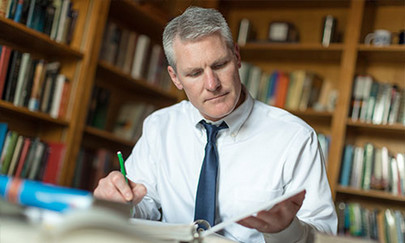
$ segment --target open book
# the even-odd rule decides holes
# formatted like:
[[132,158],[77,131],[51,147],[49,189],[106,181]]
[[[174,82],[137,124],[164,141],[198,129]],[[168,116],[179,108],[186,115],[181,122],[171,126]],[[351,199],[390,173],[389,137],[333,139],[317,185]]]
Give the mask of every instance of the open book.
[[[140,219],[130,219],[122,214],[116,212],[110,208],[96,206],[89,209],[75,210],[65,214],[60,214],[62,217],[57,220],[53,217],[51,222],[43,222],[38,238],[42,242],[100,242],[156,242],[171,242],[176,243],[183,242],[228,243],[235,242],[215,233],[234,223],[244,218],[257,213],[263,210],[269,210],[277,204],[301,192],[303,190],[298,190],[282,196],[258,207],[254,210],[248,211],[236,217],[216,225],[206,231],[198,232],[197,227],[194,223],[186,224],[174,224],[148,220]],[[0,226],[5,227],[9,233],[13,231],[6,221],[5,224]],[[14,238],[14,242],[25,240]],[[23,234],[15,233],[20,237],[24,237]]]
[[[131,206],[126,204],[104,201],[92,197],[90,193],[68,188],[63,188],[38,182],[22,180],[14,180],[8,177],[0,176],[0,202],[4,204],[7,200],[25,206],[14,218],[26,217],[25,226],[32,228],[28,222],[35,221],[36,230],[31,232],[39,232],[39,238],[47,242],[73,242],[78,243],[77,239],[86,239],[96,242],[107,242],[108,236],[117,241],[119,237],[123,243],[127,239],[131,240],[127,242],[190,242],[195,241],[210,242],[232,242],[223,238],[215,233],[240,220],[264,210],[269,210],[277,204],[303,191],[302,189],[290,192],[280,197],[249,210],[235,217],[220,223],[204,231],[197,231],[196,223],[184,224],[175,224],[139,219],[128,219]],[[10,237],[22,237],[9,242],[18,242],[31,239],[23,234],[12,234],[21,230],[1,230],[10,233]],[[20,190],[18,194],[10,197],[9,183],[13,184],[24,185],[24,190]],[[10,219],[10,212],[0,210],[0,220],[6,216]],[[74,241],[65,240],[65,238],[77,237]],[[0,224],[3,228],[13,224]],[[15,197],[19,200],[9,200]],[[133,240],[139,237],[139,241]],[[55,207],[52,205],[60,205]]]
[[163,240],[176,240],[182,242],[189,242],[200,239],[204,239],[210,236],[214,236],[219,237],[216,233],[222,230],[227,226],[237,222],[249,216],[254,215],[261,211],[265,210],[269,210],[277,204],[300,193],[304,190],[302,189],[298,190],[295,190],[273,200],[269,202],[264,203],[258,207],[253,210],[249,210],[242,214],[228,220],[222,222],[206,230],[201,232],[197,232],[197,225],[193,223],[189,224],[173,224],[156,221],[147,220],[143,219],[131,218],[130,223],[140,230],[146,235],[152,238]]

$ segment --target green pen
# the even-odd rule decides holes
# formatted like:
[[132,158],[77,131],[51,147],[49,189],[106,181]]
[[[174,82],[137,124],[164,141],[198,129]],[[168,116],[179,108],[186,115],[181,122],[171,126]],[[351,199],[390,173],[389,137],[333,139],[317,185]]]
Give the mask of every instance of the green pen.
[[[127,184],[129,184],[128,180],[126,176],[126,171],[123,158],[121,151],[118,151],[117,154],[119,160],[121,173],[122,173],[125,179]],[[134,214],[133,207],[131,207],[130,210],[130,216],[133,216]],[[128,202],[128,204],[131,204],[131,202]]]
[[122,173],[125,179],[127,184],[128,184],[128,180],[126,176],[126,171],[123,158],[122,155],[123,154],[119,151],[118,150],[117,155],[119,160],[121,173]]

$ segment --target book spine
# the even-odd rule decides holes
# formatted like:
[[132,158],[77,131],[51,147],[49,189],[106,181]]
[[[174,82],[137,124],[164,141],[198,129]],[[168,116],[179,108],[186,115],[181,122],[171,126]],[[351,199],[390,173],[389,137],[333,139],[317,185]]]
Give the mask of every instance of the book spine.
[[0,17],[5,17],[6,15],[7,6],[8,4],[8,0],[0,0]]
[[0,197],[1,197],[13,203],[17,203],[23,205],[37,207],[60,212],[67,211],[73,209],[80,209],[87,208],[91,205],[93,200],[91,192],[81,190],[50,185],[45,183],[27,180],[0,175]]
[[7,71],[9,64],[10,57],[11,53],[11,49],[8,47],[4,46],[3,45],[1,49],[0,62],[0,100],[2,97],[3,92],[6,82],[6,77]]
[[352,168],[353,156],[353,146],[351,145],[346,145],[344,152],[343,163],[343,165],[340,180],[340,184],[343,186],[349,186],[350,181],[350,177]]
[[18,0],[18,3],[17,4],[15,13],[13,21],[14,20],[16,22],[20,22],[23,8],[24,0]]

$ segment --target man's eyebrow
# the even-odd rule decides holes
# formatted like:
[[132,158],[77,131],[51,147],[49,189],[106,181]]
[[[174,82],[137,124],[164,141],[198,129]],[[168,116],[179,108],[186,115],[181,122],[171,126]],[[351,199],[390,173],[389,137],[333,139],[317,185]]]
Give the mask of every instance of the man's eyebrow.
[[200,67],[188,67],[190,68],[185,68],[184,71],[184,73],[190,73],[204,69]]
[[213,62],[210,66],[212,66],[220,64],[224,62],[226,62],[230,60],[229,56],[226,56],[222,57]]

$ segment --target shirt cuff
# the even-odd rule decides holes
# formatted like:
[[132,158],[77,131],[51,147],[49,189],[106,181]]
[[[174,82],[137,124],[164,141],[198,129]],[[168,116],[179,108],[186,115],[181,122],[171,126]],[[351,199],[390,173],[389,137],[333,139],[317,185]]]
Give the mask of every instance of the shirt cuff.
[[302,239],[304,238],[303,235],[305,233],[305,229],[297,217],[294,217],[294,218],[290,225],[285,229],[277,233],[263,233],[264,238],[266,243],[270,243],[268,242],[274,243],[278,242],[282,243],[287,242],[298,242]]

